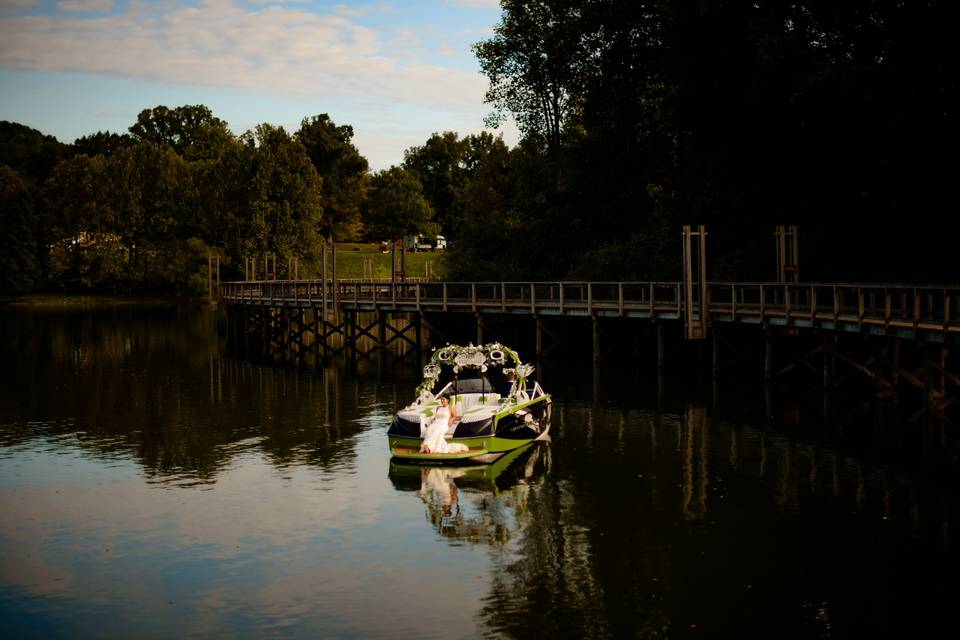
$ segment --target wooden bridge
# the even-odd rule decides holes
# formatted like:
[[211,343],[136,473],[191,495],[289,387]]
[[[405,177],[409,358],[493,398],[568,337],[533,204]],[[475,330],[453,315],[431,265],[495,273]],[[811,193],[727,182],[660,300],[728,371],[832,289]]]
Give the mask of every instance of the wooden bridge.
[[[441,335],[430,322],[438,314],[472,314],[476,325],[476,342],[482,344],[487,321],[496,316],[526,316],[534,320],[537,359],[545,354],[543,334],[552,335],[544,322],[553,318],[579,317],[591,320],[594,363],[601,361],[601,324],[612,318],[645,320],[657,326],[657,364],[664,367],[664,325],[682,322],[686,338],[712,342],[714,374],[721,368],[719,334],[724,326],[753,325],[762,331],[764,377],[769,380],[799,366],[822,373],[825,386],[835,386],[837,362],[871,379],[878,396],[893,395],[902,381],[922,390],[930,403],[941,408],[952,401],[947,384],[960,390],[960,377],[948,368],[949,345],[960,342],[960,287],[887,284],[823,283],[768,283],[596,282],[399,282],[367,280],[327,282],[316,280],[226,282],[221,285],[221,301],[240,314],[243,334],[259,334],[265,345],[298,353],[313,349],[318,355],[358,349],[361,339],[378,350],[398,341],[420,354],[422,328]],[[784,336],[808,335],[817,346],[803,354],[785,352],[791,361],[779,367],[773,355],[773,334]],[[838,346],[838,336],[856,334],[875,337],[876,348],[869,355],[844,353]],[[901,362],[901,341],[911,345],[916,355],[909,366]]]
[[283,281],[227,282],[222,285],[221,300],[226,304],[289,309],[315,309],[325,316],[361,313],[439,313],[518,314],[534,316],[586,316],[599,319],[613,317],[692,322],[709,326],[732,323],[861,333],[943,344],[960,342],[960,287],[862,284],[744,283],[709,283],[704,293],[706,317],[700,317],[700,291],[695,285],[689,305],[680,282],[434,282],[392,283],[388,281],[340,281],[335,284],[313,280]]
[[[246,337],[258,335],[265,351],[278,351],[298,355],[312,351],[317,358],[339,350],[357,354],[362,342],[380,352],[396,341],[420,357],[423,327],[439,338],[444,336],[429,319],[474,316],[477,343],[483,343],[487,321],[495,316],[533,318],[537,361],[547,353],[543,335],[557,339],[544,322],[562,318],[587,318],[592,325],[592,350],[595,367],[601,361],[601,325],[615,318],[652,323],[656,328],[658,370],[664,367],[664,327],[672,323],[681,326],[686,340],[711,342],[714,380],[721,366],[720,335],[723,327],[754,326],[762,337],[764,378],[769,381],[798,366],[820,372],[826,388],[839,384],[835,375],[838,361],[848,366],[848,374],[863,375],[872,380],[877,397],[896,397],[901,380],[923,391],[927,406],[941,409],[958,396],[949,396],[947,384],[960,391],[960,377],[948,367],[949,345],[960,342],[960,286],[799,282],[799,236],[797,226],[776,226],[777,282],[708,282],[706,270],[706,228],[686,225],[682,229],[682,281],[672,282],[428,282],[367,280],[250,280],[220,284],[220,299],[227,304],[232,324]],[[788,353],[790,362],[777,369],[774,353],[774,337],[806,337],[807,353]],[[864,336],[872,348],[842,349],[842,336]],[[901,359],[901,345],[909,352]]]

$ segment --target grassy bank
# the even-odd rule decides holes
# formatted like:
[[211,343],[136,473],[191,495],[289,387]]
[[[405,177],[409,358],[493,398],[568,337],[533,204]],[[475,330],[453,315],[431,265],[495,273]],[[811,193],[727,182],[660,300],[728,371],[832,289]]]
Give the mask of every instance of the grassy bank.
[[[369,277],[372,270],[372,278],[389,278],[391,274],[390,262],[391,258],[391,252],[381,252],[379,244],[349,243],[337,243],[337,278],[351,279]],[[432,276],[436,279],[440,274],[440,259],[443,254],[428,252],[408,252],[406,258],[406,277],[417,278]]]

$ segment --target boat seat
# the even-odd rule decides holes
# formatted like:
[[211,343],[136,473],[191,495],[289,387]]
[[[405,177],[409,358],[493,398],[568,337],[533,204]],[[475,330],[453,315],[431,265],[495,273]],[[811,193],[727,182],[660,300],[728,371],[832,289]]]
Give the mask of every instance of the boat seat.
[[465,415],[472,409],[476,407],[483,407],[490,406],[495,407],[499,404],[500,394],[493,392],[486,393],[465,393],[454,396],[453,401],[457,410],[458,415]]

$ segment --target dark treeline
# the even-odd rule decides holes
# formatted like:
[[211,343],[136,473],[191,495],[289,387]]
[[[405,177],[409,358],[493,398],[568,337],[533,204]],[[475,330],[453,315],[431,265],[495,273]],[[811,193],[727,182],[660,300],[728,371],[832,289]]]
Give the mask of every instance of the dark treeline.
[[842,2],[567,0],[502,0],[502,18],[492,37],[474,46],[490,85],[491,123],[513,117],[523,136],[514,149],[489,134],[438,133],[406,152],[401,165],[373,174],[352,142],[353,129],[322,116],[306,119],[294,134],[266,124],[236,137],[204,106],[146,109],[125,134],[97,133],[67,145],[20,125],[0,122],[0,296],[49,289],[184,293],[203,289],[208,250],[221,256],[228,278],[242,273],[242,258],[274,253],[282,264],[297,257],[301,275],[314,275],[324,242],[442,232],[452,242],[445,263],[448,278],[518,279],[525,278],[672,279],[679,278],[679,233],[682,224],[707,224],[710,279],[770,279],[774,273],[773,228],[784,223],[800,225],[800,279],[829,281],[956,282],[949,224],[957,142],[954,108],[959,57],[947,2],[856,0]]
[[525,136],[507,180],[523,195],[504,191],[516,214],[507,216],[525,230],[510,248],[531,275],[575,274],[592,277],[678,278],[680,224],[706,224],[709,234],[710,278],[769,279],[775,274],[774,226],[793,223],[800,226],[800,276],[808,280],[915,281],[958,281],[950,236],[942,232],[950,220],[956,149],[957,38],[952,34],[951,2],[866,0],[785,2],[721,0],[503,0],[503,16],[492,37],[474,47],[491,84],[488,98],[496,109],[493,116],[513,115]]

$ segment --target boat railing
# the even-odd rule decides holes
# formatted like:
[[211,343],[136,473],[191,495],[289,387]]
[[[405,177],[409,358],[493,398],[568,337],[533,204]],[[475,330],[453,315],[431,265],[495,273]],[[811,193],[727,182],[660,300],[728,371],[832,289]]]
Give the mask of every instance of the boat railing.
[[529,393],[525,388],[519,389],[516,392],[517,401],[526,402],[542,396],[546,395],[542,388],[538,382],[534,382],[533,388]]

